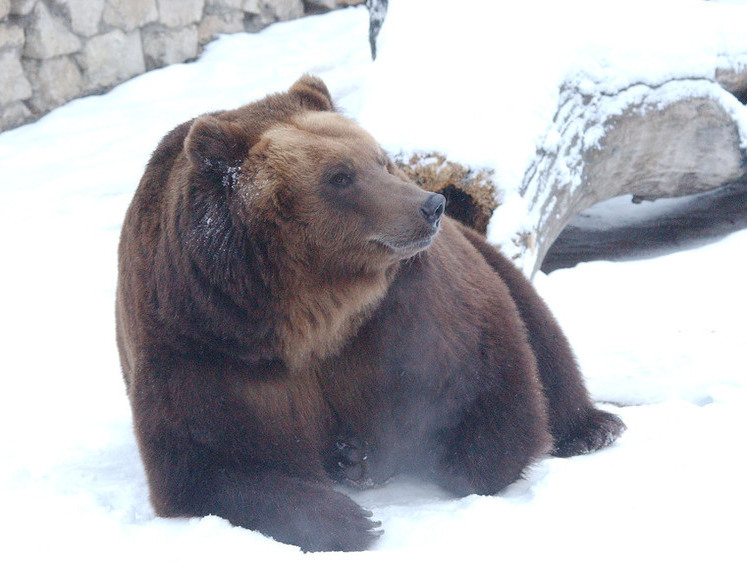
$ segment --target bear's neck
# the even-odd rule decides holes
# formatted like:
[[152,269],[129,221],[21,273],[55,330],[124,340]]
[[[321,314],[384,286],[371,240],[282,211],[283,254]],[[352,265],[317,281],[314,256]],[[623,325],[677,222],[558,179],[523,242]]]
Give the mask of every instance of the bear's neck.
[[387,292],[398,266],[394,265],[378,270],[361,271],[342,275],[331,275],[327,272],[311,271],[305,265],[311,262],[302,260],[301,264],[296,262],[294,267],[285,267],[282,274],[283,280],[275,294],[277,340],[281,347],[279,351],[287,365],[293,370],[303,369],[310,364],[335,354],[354,336],[362,325],[378,307]]

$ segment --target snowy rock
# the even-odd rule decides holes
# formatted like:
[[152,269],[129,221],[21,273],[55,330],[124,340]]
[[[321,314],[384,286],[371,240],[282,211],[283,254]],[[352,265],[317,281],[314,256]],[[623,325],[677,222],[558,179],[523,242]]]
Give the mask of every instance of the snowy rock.
[[86,37],[92,36],[98,33],[101,19],[104,8],[105,0],[57,0],[57,3],[64,7],[69,15],[71,28],[73,32]]
[[0,0],[0,19],[4,18],[9,14],[11,9],[11,5],[10,0]]
[[63,20],[51,13],[44,3],[38,3],[33,11],[32,22],[27,31],[24,54],[27,57],[43,59],[76,52],[81,49],[81,43],[77,36],[68,30]]
[[205,0],[158,0],[158,8],[161,22],[168,27],[178,27],[187,26],[198,22],[202,17],[203,11],[205,4]]
[[82,76],[77,66],[68,55],[40,61],[33,65],[29,72],[31,81],[34,85],[34,94],[29,102],[32,108],[38,112],[46,111],[48,107],[58,106],[76,97],[82,88]]
[[158,11],[156,5],[156,0],[108,0],[103,15],[104,22],[108,25],[122,29],[126,31],[131,31],[144,25],[158,20]]
[[84,70],[84,79],[86,87],[90,90],[109,86],[141,73],[145,71],[145,66],[140,34],[139,30],[126,34],[118,29],[105,34],[97,36],[88,41],[79,59],[79,63]]
[[176,29],[147,29],[142,32],[143,46],[143,52],[147,68],[151,69],[175,63],[183,62],[196,57],[198,50],[198,32],[195,25]]

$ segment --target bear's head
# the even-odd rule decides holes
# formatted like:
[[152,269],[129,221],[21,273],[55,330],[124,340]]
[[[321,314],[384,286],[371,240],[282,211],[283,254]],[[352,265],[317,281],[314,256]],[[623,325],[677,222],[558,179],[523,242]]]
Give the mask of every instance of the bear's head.
[[269,254],[276,252],[291,253],[295,259],[332,275],[336,272],[385,267],[415,255],[430,244],[438,230],[445,203],[443,196],[425,191],[406,179],[371,136],[351,120],[335,112],[329,92],[322,80],[305,75],[285,93],[274,95],[236,110],[198,117],[193,123],[184,142],[193,177],[190,183],[202,199],[209,192],[226,203],[234,225],[240,225],[249,238],[267,240]]

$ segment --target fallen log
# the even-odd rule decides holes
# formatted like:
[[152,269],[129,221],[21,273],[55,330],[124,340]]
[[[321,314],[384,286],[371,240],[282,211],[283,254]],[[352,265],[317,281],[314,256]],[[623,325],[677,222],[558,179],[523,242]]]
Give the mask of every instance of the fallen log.
[[[723,84],[732,88],[730,93],[714,80],[674,80],[655,87],[639,84],[619,92],[590,94],[578,86],[566,86],[561,92],[559,106],[552,125],[525,175],[519,192],[526,206],[527,222],[501,247],[530,277],[539,269],[549,248],[571,218],[591,205],[617,196],[629,194],[637,201],[694,194],[736,184],[747,178],[747,154],[742,140],[745,136],[739,127],[747,111],[738,98],[747,84],[747,73],[721,73]],[[501,208],[497,207],[492,220],[501,221]]]

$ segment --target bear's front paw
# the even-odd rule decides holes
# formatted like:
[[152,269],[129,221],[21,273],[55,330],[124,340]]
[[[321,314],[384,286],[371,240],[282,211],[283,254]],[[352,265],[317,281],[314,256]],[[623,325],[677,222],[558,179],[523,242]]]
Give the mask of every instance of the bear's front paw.
[[624,422],[616,415],[602,410],[592,409],[578,422],[568,434],[557,439],[552,454],[558,457],[567,457],[590,453],[613,443],[626,429]]
[[338,482],[345,483],[357,488],[370,488],[372,484],[367,472],[367,442],[354,437],[336,438],[328,448],[328,452],[325,461],[325,466],[329,475]]
[[357,551],[366,550],[383,532],[380,521],[371,520],[373,513],[363,508],[346,496],[337,492],[329,491],[322,497],[311,499],[302,506],[296,506],[289,519],[292,527],[286,537],[276,535],[275,538],[298,545],[305,551]]

